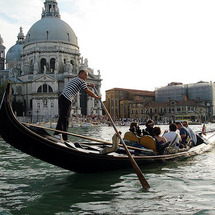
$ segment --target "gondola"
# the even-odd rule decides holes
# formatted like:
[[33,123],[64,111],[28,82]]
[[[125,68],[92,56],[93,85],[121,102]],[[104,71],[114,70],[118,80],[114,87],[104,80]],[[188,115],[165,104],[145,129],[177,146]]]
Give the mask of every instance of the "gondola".
[[[11,92],[11,84],[8,83],[0,105],[0,134],[3,139],[12,146],[20,150],[25,153],[41,160],[65,169],[79,173],[89,173],[109,171],[132,168],[132,166],[124,149],[121,146],[117,151],[107,154],[102,154],[100,149],[104,148],[104,145],[81,143],[74,143],[61,141],[55,138],[49,133],[45,129],[23,123],[17,119],[12,109],[10,100]],[[146,154],[140,150],[133,149],[129,149],[138,166],[145,166],[149,164],[158,163],[173,160],[187,158],[211,150],[215,145],[215,133],[212,133],[203,138],[199,138],[201,142],[200,144],[185,151],[172,154],[163,155],[151,154]]]

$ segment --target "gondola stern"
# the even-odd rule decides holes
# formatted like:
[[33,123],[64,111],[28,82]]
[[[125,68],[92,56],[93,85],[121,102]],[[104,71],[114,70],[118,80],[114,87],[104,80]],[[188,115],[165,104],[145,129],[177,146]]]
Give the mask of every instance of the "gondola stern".
[[9,127],[7,125],[10,120],[10,118],[16,118],[13,112],[11,105],[11,101],[10,99],[12,91],[12,83],[9,81],[7,81],[7,85],[6,83],[4,94],[3,93],[2,99],[0,105],[0,135],[1,135],[3,139],[5,139],[4,136],[5,132],[7,135]]
[[12,86],[11,88],[12,84],[11,81],[8,80],[6,85],[4,91],[1,101],[0,105],[0,109],[2,109],[3,103],[6,101],[4,100],[10,101],[11,91],[12,93]]

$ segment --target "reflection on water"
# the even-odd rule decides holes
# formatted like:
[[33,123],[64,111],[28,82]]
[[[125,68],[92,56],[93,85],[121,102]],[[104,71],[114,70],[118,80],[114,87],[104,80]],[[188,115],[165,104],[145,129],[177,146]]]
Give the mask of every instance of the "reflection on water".
[[[215,184],[214,180],[215,176],[215,150],[210,152],[187,160],[162,164],[152,165],[141,168],[144,174],[151,187],[149,191],[144,191],[141,187],[136,175],[132,170],[95,174],[78,174],[61,169],[31,157],[13,148],[0,139],[0,214],[29,214],[33,215],[50,214],[62,215],[75,214],[180,214],[214,214],[215,208],[214,204],[215,198]],[[110,141],[114,131],[112,127],[94,127],[90,128],[74,128],[70,130],[71,132],[96,138]],[[118,127],[123,133],[128,130],[128,127]],[[195,126],[193,130],[201,130],[201,126]],[[163,131],[168,126],[161,126]],[[76,141],[81,141],[73,137],[70,138]]]

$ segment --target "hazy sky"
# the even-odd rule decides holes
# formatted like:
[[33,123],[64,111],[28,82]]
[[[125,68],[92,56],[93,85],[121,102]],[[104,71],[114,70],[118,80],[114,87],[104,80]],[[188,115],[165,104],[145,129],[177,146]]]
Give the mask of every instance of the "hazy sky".
[[[81,54],[84,58],[88,58],[88,63],[90,67],[94,69],[95,73],[100,70],[102,78],[102,89],[103,99],[105,99],[104,91],[115,87],[124,88],[146,90],[153,90],[157,87],[164,86],[171,82],[194,83],[200,81],[215,81],[214,71],[215,71],[215,0],[57,0],[62,20],[68,23],[77,35]],[[25,36],[33,24],[40,19],[44,0],[3,0],[0,9],[0,32],[7,50],[16,42],[20,26],[22,26]]]

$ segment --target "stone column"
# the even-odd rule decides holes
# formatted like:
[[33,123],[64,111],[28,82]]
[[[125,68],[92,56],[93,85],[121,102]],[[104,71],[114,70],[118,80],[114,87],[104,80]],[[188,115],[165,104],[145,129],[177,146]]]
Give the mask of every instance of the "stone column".
[[81,114],[80,101],[80,92],[78,92],[77,95],[77,100],[76,104],[77,114]]

